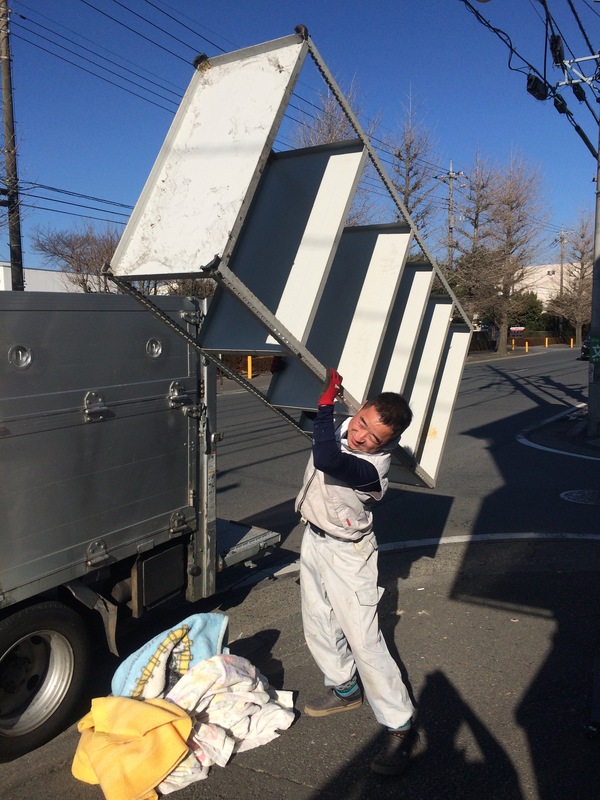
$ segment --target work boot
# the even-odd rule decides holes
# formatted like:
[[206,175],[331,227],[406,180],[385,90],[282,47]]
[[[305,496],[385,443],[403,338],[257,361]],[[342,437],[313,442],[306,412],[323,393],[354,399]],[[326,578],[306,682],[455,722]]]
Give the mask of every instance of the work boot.
[[304,710],[305,715],[313,717],[321,717],[358,708],[362,705],[363,700],[361,691],[357,688],[356,692],[352,694],[346,699],[339,696],[336,692],[334,688],[329,688],[325,695],[306,704]]
[[371,769],[380,775],[397,776],[403,773],[408,765],[411,751],[415,743],[418,739],[418,735],[413,727],[406,730],[391,731],[387,731],[386,736],[385,745],[372,762]]

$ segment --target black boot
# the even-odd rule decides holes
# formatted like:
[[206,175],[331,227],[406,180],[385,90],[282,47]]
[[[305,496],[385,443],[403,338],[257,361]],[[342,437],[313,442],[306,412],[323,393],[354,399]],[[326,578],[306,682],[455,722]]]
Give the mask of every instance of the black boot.
[[385,745],[372,762],[371,769],[378,774],[390,776],[397,776],[403,773],[408,765],[411,751],[415,743],[418,739],[418,735],[413,727],[406,730],[388,731],[386,735]]

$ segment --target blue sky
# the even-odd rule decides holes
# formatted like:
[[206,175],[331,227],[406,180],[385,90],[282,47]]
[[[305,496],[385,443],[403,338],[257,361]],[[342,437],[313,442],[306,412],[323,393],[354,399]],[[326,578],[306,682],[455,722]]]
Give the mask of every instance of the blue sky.
[[[450,168],[468,173],[477,152],[502,165],[516,152],[541,170],[549,217],[542,227],[549,246],[561,229],[574,225],[578,211],[594,209],[596,161],[565,117],[558,114],[551,101],[538,102],[526,92],[526,74],[508,69],[509,48],[469,12],[461,0],[310,0],[306,2],[234,0],[211,4],[187,0],[12,0],[11,48],[20,178],[23,186],[23,253],[25,266],[43,266],[39,256],[32,251],[30,237],[36,226],[64,229],[82,224],[79,214],[123,223],[140,193],[193,71],[191,63],[197,51],[213,55],[291,34],[296,24],[305,23],[319,52],[342,87],[355,80],[364,119],[379,115],[384,133],[399,129],[409,94],[436,145],[435,161],[441,175]],[[515,50],[539,71],[544,72],[545,28],[541,0],[472,0],[473,6],[498,29],[508,34]],[[600,48],[600,3],[593,0],[571,0],[589,40],[587,43],[567,0],[546,0],[567,47],[567,57],[583,57]],[[597,147],[598,127],[589,109],[577,102],[570,88],[561,90],[577,122]],[[563,78],[547,56],[548,81],[554,85]],[[2,231],[0,259],[8,260],[7,233]],[[447,202],[447,185],[440,182],[439,203]],[[123,204],[125,208],[75,196],[82,195]],[[600,108],[588,90],[590,104],[598,115]],[[313,89],[299,85],[298,92],[308,97]],[[586,74],[593,73],[592,61],[581,66]],[[520,58],[513,58],[513,65],[527,70]],[[552,259],[550,248],[543,258]]]

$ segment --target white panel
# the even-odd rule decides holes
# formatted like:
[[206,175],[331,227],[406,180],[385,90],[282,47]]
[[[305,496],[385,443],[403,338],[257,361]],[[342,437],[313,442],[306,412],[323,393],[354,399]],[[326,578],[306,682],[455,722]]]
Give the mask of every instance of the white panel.
[[343,156],[333,157],[328,162],[321,186],[309,217],[298,253],[289,275],[284,292],[275,313],[278,319],[300,340],[305,343],[308,329],[313,319],[323,284],[335,253],[335,245],[341,232],[341,224],[346,218],[365,159],[365,150]]
[[[361,171],[364,161],[364,148],[360,142],[348,142],[341,145],[331,145],[279,154],[269,161],[247,218],[245,226],[229,264],[231,270],[298,340],[304,340],[307,326],[312,323]],[[283,348],[267,335],[265,330],[231,295],[220,292],[211,305],[208,318],[201,332],[201,346],[214,352],[281,352]]]
[[[406,257],[410,236],[406,226],[399,224],[348,228],[344,231],[307,339],[307,348],[322,364],[340,369],[347,391],[360,402],[364,400],[394,301],[396,291]],[[301,364],[288,359],[287,367],[272,384],[269,390],[269,399],[275,405],[290,408],[314,409],[319,385]]]
[[434,271],[430,264],[408,262],[405,267],[390,320],[386,330],[385,340],[380,353],[377,366],[369,392],[370,396],[385,391],[404,392],[409,369],[424,313],[430,294]]
[[413,421],[402,437],[402,446],[412,452],[417,453],[423,427],[429,410],[429,406],[447,335],[452,309],[452,302],[448,298],[432,297],[428,304],[407,382],[406,388],[403,393],[410,405],[413,413]]
[[296,78],[307,51],[307,46],[297,35],[208,61],[196,71],[111,263],[113,273],[122,276],[170,276],[197,272],[217,255],[226,255],[227,246],[239,230],[261,170],[267,157]]
[[447,434],[471,338],[471,331],[465,326],[451,328],[447,338],[444,361],[440,366],[435,392],[435,399],[431,406],[431,410],[417,455],[421,468],[436,480]]
[[338,371],[344,376],[344,384],[353,397],[365,400],[368,387],[379,351],[406,256],[411,237],[409,232],[379,234],[376,243],[353,315],[349,330],[339,362]]

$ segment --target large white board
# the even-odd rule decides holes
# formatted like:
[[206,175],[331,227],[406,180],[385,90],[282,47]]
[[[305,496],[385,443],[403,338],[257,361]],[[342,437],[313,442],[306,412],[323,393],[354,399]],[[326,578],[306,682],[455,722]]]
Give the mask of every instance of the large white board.
[[204,62],[196,71],[112,260],[111,269],[115,275],[125,277],[169,277],[197,272],[217,256],[226,258],[243,223],[243,219],[275,137],[293,87],[307,52],[307,44],[293,36]]

